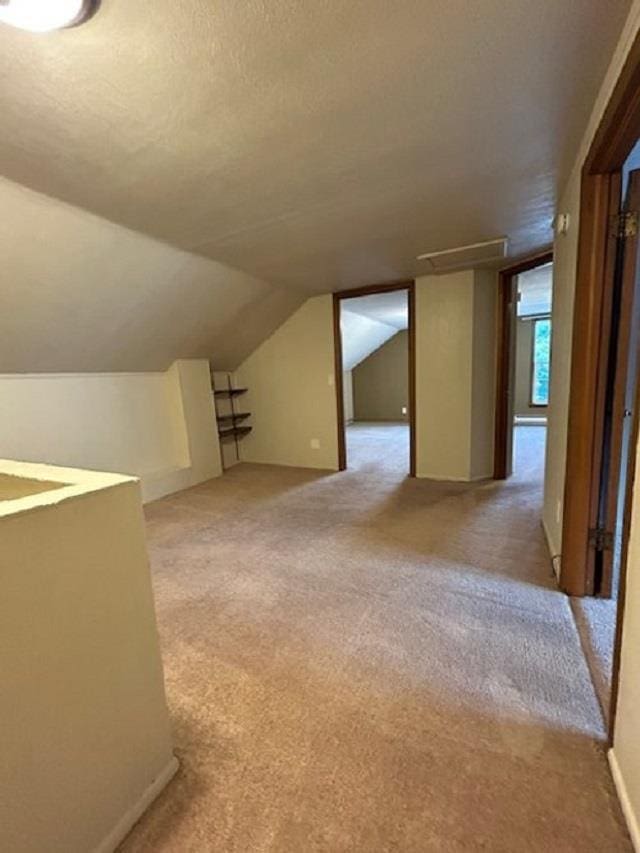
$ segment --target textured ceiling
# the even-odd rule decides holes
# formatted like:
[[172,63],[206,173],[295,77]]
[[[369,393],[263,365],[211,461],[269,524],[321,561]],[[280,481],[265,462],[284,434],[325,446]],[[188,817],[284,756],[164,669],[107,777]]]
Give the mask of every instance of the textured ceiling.
[[0,170],[11,179],[188,250],[225,262],[267,281],[308,290],[328,290],[420,274],[416,254],[507,234],[512,255],[549,243],[556,183],[565,175],[628,8],[629,0],[401,0],[327,0],[321,3],[296,0],[104,0],[96,18],[79,28],[39,36],[0,26]]
[[304,301],[304,294],[289,288],[278,288],[225,265],[174,248],[0,178],[0,373],[75,372],[164,370],[177,358],[209,358],[216,370],[234,369]]
[[408,329],[408,294],[406,290],[396,290],[342,300],[343,309],[392,326],[397,330]]

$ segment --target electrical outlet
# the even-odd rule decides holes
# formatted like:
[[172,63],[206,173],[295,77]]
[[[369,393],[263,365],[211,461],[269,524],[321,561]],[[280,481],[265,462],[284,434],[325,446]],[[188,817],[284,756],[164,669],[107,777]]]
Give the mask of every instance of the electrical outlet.
[[407,415],[407,408],[408,407],[404,406],[402,408],[402,415],[405,416]]
[[320,440],[316,438],[312,438],[310,443],[311,447],[311,448],[315,450],[320,449]]

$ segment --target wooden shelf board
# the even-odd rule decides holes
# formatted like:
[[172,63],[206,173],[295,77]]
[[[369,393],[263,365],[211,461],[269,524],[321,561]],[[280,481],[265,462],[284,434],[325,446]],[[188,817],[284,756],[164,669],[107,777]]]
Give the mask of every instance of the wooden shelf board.
[[218,423],[229,422],[243,420],[251,416],[251,412],[240,412],[242,413],[218,415],[217,419]]
[[249,390],[246,388],[233,388],[229,389],[222,389],[218,390],[214,389],[214,393],[216,397],[237,396],[245,393]]
[[240,437],[246,435],[250,433],[253,427],[247,426],[242,427],[235,427],[219,431],[219,438],[224,439],[230,437]]

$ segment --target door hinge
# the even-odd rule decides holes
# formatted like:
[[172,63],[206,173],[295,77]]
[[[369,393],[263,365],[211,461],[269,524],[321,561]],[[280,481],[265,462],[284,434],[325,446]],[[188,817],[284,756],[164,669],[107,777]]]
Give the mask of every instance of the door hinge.
[[611,236],[620,239],[632,238],[638,236],[638,229],[639,221],[638,212],[633,211],[622,212],[611,217],[611,226],[610,230]]
[[614,541],[613,533],[603,528],[599,527],[589,529],[589,544],[593,546],[596,551],[607,551],[613,549]]

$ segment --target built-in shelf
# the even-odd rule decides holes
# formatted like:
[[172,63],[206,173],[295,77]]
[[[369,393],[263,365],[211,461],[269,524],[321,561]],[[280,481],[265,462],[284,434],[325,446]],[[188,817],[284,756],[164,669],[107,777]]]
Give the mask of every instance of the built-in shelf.
[[246,388],[227,388],[229,389],[214,390],[215,397],[233,397],[238,396],[247,392],[249,390]]
[[217,418],[218,423],[226,423],[236,421],[241,421],[251,416],[251,412],[243,412],[234,414],[219,415]]
[[[221,383],[221,374],[215,374],[215,379],[212,383],[219,439],[225,442],[230,439],[234,441],[236,461],[240,462],[240,440],[252,431],[252,427],[244,422],[251,417],[251,412],[245,411],[237,412],[235,408],[235,400],[241,395],[246,393],[248,389],[244,387],[233,387],[232,383],[233,379],[232,374],[227,373]],[[223,468],[229,463],[228,453],[223,450],[222,455]],[[226,387],[218,387],[224,383]],[[215,382],[219,383],[216,389]]]
[[251,432],[252,428],[251,426],[240,426],[236,427],[232,427],[227,429],[219,430],[219,434],[220,438],[224,439],[230,437],[235,438],[240,437],[246,435]]

